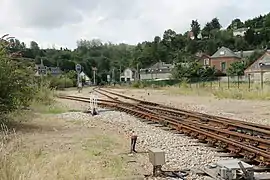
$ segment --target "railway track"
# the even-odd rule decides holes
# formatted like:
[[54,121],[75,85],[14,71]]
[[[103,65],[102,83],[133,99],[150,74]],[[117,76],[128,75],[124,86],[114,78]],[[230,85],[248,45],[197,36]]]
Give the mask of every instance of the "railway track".
[[[220,117],[206,115],[201,113],[197,113],[188,111],[181,111],[180,109],[172,108],[167,108],[166,106],[151,102],[144,101],[102,89],[95,89],[96,92],[112,100],[98,99],[98,105],[102,107],[111,108],[128,113],[137,117],[153,121],[167,126],[180,132],[193,137],[210,144],[227,150],[232,153],[240,155],[245,158],[264,166],[270,166],[270,141],[269,136],[270,132],[267,126],[262,126],[266,128],[262,129],[258,128],[262,125],[256,125],[254,128],[253,123],[244,122],[237,120],[236,122],[227,118],[224,120]],[[90,99],[85,97],[69,96],[62,96],[62,98],[84,102],[90,102]],[[125,102],[119,99],[120,97],[134,102]],[[117,96],[115,98],[111,95]]]

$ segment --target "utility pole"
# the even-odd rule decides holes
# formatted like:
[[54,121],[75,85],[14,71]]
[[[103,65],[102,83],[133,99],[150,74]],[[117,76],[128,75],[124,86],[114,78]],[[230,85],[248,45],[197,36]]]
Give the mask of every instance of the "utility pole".
[[115,71],[114,73],[115,69],[116,68],[113,68],[112,73],[112,78],[113,84],[115,81]]
[[137,71],[136,76],[138,77],[136,77],[138,81],[140,80],[139,71],[139,64],[137,62]]
[[120,70],[119,81],[121,84],[121,64],[120,66]]
[[96,85],[96,74],[97,68],[96,67],[92,67],[93,75],[93,84]]

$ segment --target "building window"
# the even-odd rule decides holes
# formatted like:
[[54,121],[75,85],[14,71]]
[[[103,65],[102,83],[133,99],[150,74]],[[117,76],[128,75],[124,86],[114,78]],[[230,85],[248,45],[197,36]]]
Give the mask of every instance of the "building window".
[[205,59],[204,60],[204,65],[208,66],[209,64],[209,59],[207,58]]
[[128,69],[125,73],[126,78],[127,77],[130,77],[131,75],[131,73]]
[[220,55],[225,55],[225,53],[226,52],[222,51],[221,50]]
[[221,65],[221,71],[225,71],[226,67],[226,62],[222,62]]

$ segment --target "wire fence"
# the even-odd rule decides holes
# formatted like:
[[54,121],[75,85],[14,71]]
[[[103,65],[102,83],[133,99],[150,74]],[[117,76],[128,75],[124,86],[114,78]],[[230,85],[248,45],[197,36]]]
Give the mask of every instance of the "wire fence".
[[153,80],[143,81],[133,83],[131,84],[135,87],[146,87],[155,86],[159,87],[172,86],[185,86],[191,88],[202,88],[223,89],[237,89],[254,90],[263,89],[267,87],[270,87],[270,81],[267,80],[263,78],[257,77],[257,80],[253,77],[249,76],[224,76],[222,77],[204,77],[184,78],[181,80],[175,80],[171,79],[167,80],[161,80],[157,81]]
[[264,87],[269,86],[269,82],[263,79],[259,78],[255,79],[250,76],[227,76],[223,77],[203,78],[192,78],[188,83],[191,88],[204,88],[221,89],[219,88],[226,89],[246,89],[250,90],[254,89],[256,90],[260,89],[264,89]]

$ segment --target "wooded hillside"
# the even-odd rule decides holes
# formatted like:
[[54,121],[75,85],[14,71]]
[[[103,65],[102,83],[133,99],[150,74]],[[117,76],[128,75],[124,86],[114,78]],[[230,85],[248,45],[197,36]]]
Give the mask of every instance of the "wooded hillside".
[[[214,18],[205,25],[201,25],[197,20],[192,20],[190,29],[195,38],[190,38],[190,32],[178,33],[171,29],[166,30],[162,37],[157,36],[151,41],[142,42],[135,45],[122,44],[102,43],[99,39],[87,40],[78,40],[76,50],[62,49],[58,50],[54,49],[40,49],[38,43],[32,41],[29,49],[25,44],[17,39],[11,39],[12,43],[11,51],[21,51],[24,58],[34,59],[35,63],[40,63],[42,58],[45,66],[58,66],[64,71],[74,70],[75,64],[79,63],[83,66],[85,73],[92,77],[91,67],[98,67],[98,79],[106,81],[106,75],[115,69],[116,77],[118,76],[120,67],[123,69],[126,67],[134,67],[145,68],[160,60],[168,63],[179,62],[190,62],[194,61],[193,55],[198,52],[203,52],[212,55],[219,47],[224,46],[234,51],[246,50],[263,49],[270,47],[270,12],[266,15],[261,15],[243,22],[239,19],[234,19],[231,24],[227,27],[222,28],[218,18]],[[233,36],[233,29],[249,28],[243,37],[237,37]]]

